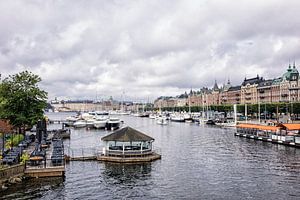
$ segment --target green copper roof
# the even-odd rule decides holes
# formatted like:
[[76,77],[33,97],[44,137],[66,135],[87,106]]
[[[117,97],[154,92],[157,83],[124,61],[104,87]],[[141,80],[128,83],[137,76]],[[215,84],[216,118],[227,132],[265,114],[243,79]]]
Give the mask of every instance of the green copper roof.
[[288,71],[284,73],[282,77],[283,80],[291,80],[292,76],[292,75],[296,75],[298,78],[299,74],[299,73],[297,69],[296,68],[295,64],[294,64],[293,69],[290,64],[287,70]]

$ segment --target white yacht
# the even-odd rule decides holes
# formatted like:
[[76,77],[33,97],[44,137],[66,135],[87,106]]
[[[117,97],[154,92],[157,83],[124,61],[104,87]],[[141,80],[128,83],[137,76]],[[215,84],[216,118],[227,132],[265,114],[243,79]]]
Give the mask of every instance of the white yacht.
[[185,120],[183,115],[179,114],[172,114],[170,118],[172,120],[170,121],[179,122],[184,122]]
[[79,128],[86,127],[86,125],[87,125],[85,120],[80,120],[76,121],[73,125],[75,128]]
[[94,126],[95,119],[87,119],[86,122],[86,126],[89,128],[93,128]]
[[107,124],[108,120],[108,117],[103,117],[105,116],[101,117],[97,117],[94,122],[94,127],[97,128],[105,128]]
[[168,124],[167,119],[165,116],[160,116],[156,118],[156,123],[162,125],[167,125]]
[[152,112],[149,116],[150,119],[156,119],[157,117],[157,115],[153,113]]
[[118,129],[119,128],[121,124],[121,120],[118,118],[114,117],[110,117],[108,120],[107,125],[107,129],[112,130]]
[[65,124],[68,126],[71,126],[79,119],[75,116],[70,116],[66,118]]

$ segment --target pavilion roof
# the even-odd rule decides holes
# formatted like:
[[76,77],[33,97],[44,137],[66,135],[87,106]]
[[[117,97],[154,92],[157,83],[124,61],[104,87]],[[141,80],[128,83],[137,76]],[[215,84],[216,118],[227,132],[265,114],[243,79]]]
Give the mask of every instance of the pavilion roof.
[[142,141],[152,141],[155,139],[137,130],[127,126],[118,130],[117,130],[110,134],[101,138],[101,140],[106,141],[113,141],[128,142],[132,142],[137,141],[135,142]]
[[280,127],[272,126],[263,125],[253,124],[239,124],[235,127],[242,128],[247,128],[251,129],[266,130],[275,131],[279,129],[280,129]]
[[279,127],[287,130],[291,130],[289,131],[294,130],[300,130],[300,124],[294,124],[282,123],[277,126]]

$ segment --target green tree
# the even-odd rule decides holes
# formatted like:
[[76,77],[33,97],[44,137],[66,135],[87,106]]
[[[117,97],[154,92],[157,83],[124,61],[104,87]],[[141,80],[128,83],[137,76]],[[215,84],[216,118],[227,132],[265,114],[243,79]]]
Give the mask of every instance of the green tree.
[[0,118],[4,119],[8,119],[10,123],[16,128],[18,128],[20,134],[25,132],[25,128],[31,127],[36,124],[38,120],[43,118],[43,111],[47,104],[47,93],[39,88],[38,83],[42,80],[39,76],[27,71],[24,71],[14,75],[11,75],[3,80],[0,86],[0,101],[1,99],[0,107]]

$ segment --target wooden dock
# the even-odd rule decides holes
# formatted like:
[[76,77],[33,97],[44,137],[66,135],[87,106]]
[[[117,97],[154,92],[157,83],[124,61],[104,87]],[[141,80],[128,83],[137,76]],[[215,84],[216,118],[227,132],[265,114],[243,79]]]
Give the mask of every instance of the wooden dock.
[[273,139],[266,137],[257,136],[249,134],[241,133],[234,133],[235,137],[236,136],[242,137],[250,139],[257,140],[265,142],[271,142],[271,143],[283,145],[288,146],[299,148],[300,148],[300,144],[298,143],[285,141]]
[[34,178],[47,177],[60,177],[64,176],[65,172],[65,167],[63,166],[59,166],[61,167],[45,168],[27,168],[24,173],[26,177]]
[[66,157],[66,161],[86,161],[97,160],[97,156],[82,156],[78,157]]

